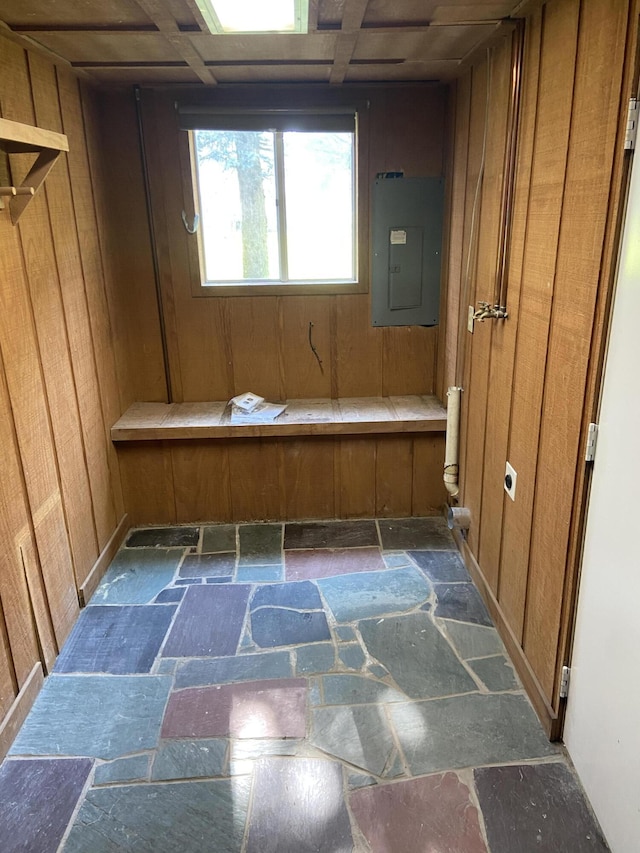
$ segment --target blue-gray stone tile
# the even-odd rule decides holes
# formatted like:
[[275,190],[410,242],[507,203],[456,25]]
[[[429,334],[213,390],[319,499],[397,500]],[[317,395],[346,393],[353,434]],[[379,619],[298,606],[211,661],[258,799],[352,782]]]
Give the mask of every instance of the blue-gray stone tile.
[[433,550],[456,550],[455,541],[443,517],[418,518],[390,519],[379,520],[380,535],[383,549],[403,551],[420,549]]
[[111,759],[153,748],[157,745],[162,718],[172,682],[171,676],[52,675],[47,679],[11,749],[13,755],[62,755],[87,756]]
[[200,584],[204,581],[200,577],[196,578],[190,577],[185,578],[179,578],[173,582],[178,586],[187,586]]
[[154,674],[163,675],[172,675],[175,671],[177,663],[177,659],[167,658],[161,658],[156,663],[154,667]]
[[184,559],[180,567],[179,574],[180,578],[213,577],[228,577],[233,574],[235,567],[235,551],[230,553],[222,553],[187,555]]
[[216,525],[204,526],[202,544],[202,553],[232,552],[236,552],[236,529],[235,525],[226,525]]
[[409,555],[415,564],[434,582],[462,582],[471,583],[471,578],[462,559],[457,551],[410,551]]
[[340,705],[383,704],[389,702],[406,702],[406,696],[385,684],[368,677],[345,674],[331,674],[323,677],[324,705]]
[[251,614],[252,636],[257,646],[264,648],[328,641],[331,637],[325,614],[317,611],[307,612],[301,612],[280,608],[262,608]]
[[333,644],[329,643],[317,643],[307,646],[301,646],[296,649],[297,662],[296,663],[296,672],[298,675],[307,674],[314,674],[328,672],[334,668],[335,662],[335,650]]
[[437,605],[435,613],[437,617],[481,625],[487,627],[492,627],[493,623],[481,597],[472,583],[439,583],[434,585],[434,589],[437,599]]
[[281,582],[284,578],[284,565],[282,563],[270,565],[255,565],[251,564],[243,565],[239,565],[236,570],[235,578],[237,582],[248,583]]
[[251,611],[263,606],[284,607],[299,610],[317,610],[322,609],[322,602],[317,587],[309,581],[294,582],[273,584],[257,588],[251,600]]
[[205,580],[207,584],[211,584],[228,583],[232,581],[232,577],[230,574],[229,576],[211,577],[207,577]]
[[243,585],[231,584],[223,585],[189,587],[178,612],[163,650],[163,656],[171,657],[222,656],[235,654],[243,626],[250,589]]
[[350,622],[367,617],[411,610],[427,599],[431,593],[431,587],[423,574],[414,567],[379,572],[363,573],[324,578],[317,581],[323,595],[338,622]]
[[69,759],[6,760],[0,769],[0,847],[3,853],[51,853],[57,849],[79,799],[92,767],[92,761],[82,758]]
[[255,771],[252,809],[246,853],[352,853],[353,843],[350,822],[344,797],[341,767],[335,763],[319,759],[279,759],[267,758],[258,762]]
[[138,853],[174,853],[179,850],[195,853],[211,853],[217,851],[228,853],[239,853],[244,835],[249,795],[249,781],[244,777],[230,780],[203,781],[108,787],[95,789],[88,792],[74,823],[64,848],[65,853],[112,853],[123,850],[134,850]]
[[210,778],[224,776],[228,743],[227,739],[219,738],[212,739],[182,740],[163,742],[154,757],[151,775],[151,781],[163,781],[193,778]]
[[468,664],[478,676],[487,688],[488,690],[496,692],[501,691],[518,690],[520,686],[515,674],[512,666],[505,656],[500,655],[476,660],[469,661]]
[[282,524],[266,524],[244,524],[239,526],[238,534],[239,538],[239,565],[245,565],[250,564],[266,566],[266,565],[279,564],[283,563],[282,548]]
[[130,605],[150,603],[172,580],[184,551],[180,549],[120,549],[101,581],[90,601],[90,605],[103,604]]
[[609,853],[609,848],[600,828],[589,807],[577,778],[563,762],[475,769],[475,782],[492,853],[512,853],[516,838],[518,853],[538,853],[543,850],[576,853]]
[[369,520],[355,520],[351,521],[303,522],[288,523],[285,526],[285,549],[315,549],[378,546],[379,542],[375,521]]
[[130,533],[126,541],[126,547],[130,548],[139,547],[180,547],[197,546],[199,538],[199,527],[185,527],[177,526],[173,527],[143,528],[135,530]]
[[363,705],[359,706],[340,706],[313,708],[311,712],[312,716],[312,731],[310,742],[323,751],[377,776],[382,776],[385,769],[394,759],[396,750],[392,734],[385,716],[376,705]]
[[406,552],[384,552],[382,555],[385,563],[388,568],[399,568],[411,565],[411,561],[408,557]]
[[423,775],[441,770],[546,757],[557,753],[558,749],[548,741],[533,710],[524,695],[500,693],[496,694],[474,694],[431,701],[389,705],[389,712],[410,769],[413,775]]
[[276,651],[207,660],[190,660],[180,663],[176,672],[175,685],[176,689],[188,687],[277,678],[287,678],[293,675],[289,652]]
[[94,775],[94,786],[148,780],[151,754],[143,754],[114,760],[97,766]]
[[363,651],[358,642],[346,645],[340,645],[338,652],[340,660],[347,669],[360,670],[364,664],[366,659]]
[[415,613],[399,617],[390,617],[380,620],[367,620],[359,623],[359,630],[370,655],[382,663],[392,676],[399,687],[410,697],[415,699],[439,697],[478,690],[476,684],[443,636],[439,632],[427,614]]
[[368,671],[372,674],[378,678],[384,678],[388,676],[388,672],[385,667],[378,664],[373,664],[368,667]]
[[156,604],[179,603],[182,599],[186,590],[183,588],[170,587],[162,590],[155,598],[154,601]]
[[318,705],[323,704],[321,689],[321,679],[317,678],[313,678],[309,680],[308,695],[309,703],[312,705]]
[[499,654],[504,654],[505,650],[501,640],[495,628],[491,628],[450,620],[446,620],[441,623],[459,655],[464,659],[483,657]]
[[339,625],[335,627],[335,632],[339,640],[345,642],[355,640],[356,638],[355,630],[351,626],[347,625]]
[[85,672],[100,672],[118,675],[149,672],[169,628],[176,609],[175,607],[148,605],[144,606],[91,606],[82,611],[55,664],[54,671],[60,673]]
[[376,784],[376,779],[368,774],[361,774],[351,773],[348,777],[349,790],[356,790],[365,787],[369,787]]

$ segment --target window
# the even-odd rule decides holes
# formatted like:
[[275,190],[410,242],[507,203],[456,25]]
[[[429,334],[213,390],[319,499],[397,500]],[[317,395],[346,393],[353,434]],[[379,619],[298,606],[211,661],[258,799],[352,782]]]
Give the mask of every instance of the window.
[[197,114],[189,116],[195,196],[200,222],[198,233],[202,287],[214,292],[245,287],[302,291],[330,286],[333,293],[357,282],[355,115],[353,110],[343,115],[284,113]]

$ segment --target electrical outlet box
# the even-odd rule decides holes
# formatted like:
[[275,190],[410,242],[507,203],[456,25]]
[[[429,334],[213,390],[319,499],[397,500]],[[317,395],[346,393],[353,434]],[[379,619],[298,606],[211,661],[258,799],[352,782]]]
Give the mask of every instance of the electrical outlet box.
[[512,501],[515,501],[517,474],[513,467],[507,461],[506,465],[504,481],[504,488]]
[[471,304],[468,308],[468,313],[467,328],[469,333],[473,334],[474,330],[474,308]]

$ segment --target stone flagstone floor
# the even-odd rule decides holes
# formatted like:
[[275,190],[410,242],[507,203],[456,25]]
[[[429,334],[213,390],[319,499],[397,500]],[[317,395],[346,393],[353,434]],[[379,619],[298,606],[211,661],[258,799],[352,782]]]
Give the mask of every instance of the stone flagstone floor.
[[373,521],[224,525],[140,529],[132,531],[76,625],[0,771],[0,847],[4,853],[106,853],[110,851],[209,853],[511,853],[604,851],[608,849],[561,748],[547,741],[442,518]]

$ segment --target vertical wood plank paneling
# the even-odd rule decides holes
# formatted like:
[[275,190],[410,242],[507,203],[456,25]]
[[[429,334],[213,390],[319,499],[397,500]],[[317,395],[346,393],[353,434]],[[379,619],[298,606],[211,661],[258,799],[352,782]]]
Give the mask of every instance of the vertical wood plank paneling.
[[376,506],[376,452],[377,444],[375,439],[365,438],[350,439],[345,438],[336,443],[336,468],[337,474],[336,515],[341,518],[365,517],[370,518],[375,516]]
[[18,688],[10,650],[4,617],[4,609],[0,598],[0,721],[7,714],[18,692]]
[[371,325],[369,299],[367,295],[347,295],[336,298],[337,313],[336,350],[337,397],[365,396],[382,396],[382,351],[384,330]]
[[532,153],[537,106],[538,74],[541,32],[541,12],[539,11],[527,22],[525,50],[528,58],[523,86],[521,123],[519,134],[519,156],[514,199],[510,260],[508,274],[507,297],[508,321],[494,324],[488,392],[485,455],[485,471],[492,473],[483,480],[482,501],[483,511],[480,535],[479,562],[494,593],[499,597],[503,509],[505,500],[509,500],[504,493],[502,475],[505,470],[510,420],[515,347],[522,276],[528,208]]
[[445,505],[447,494],[442,480],[445,445],[445,438],[441,435],[414,435],[413,443],[412,502],[412,516],[427,516],[440,513]]
[[582,4],[573,107],[546,371],[533,522],[524,643],[525,652],[548,696],[553,690],[565,575],[557,568],[565,566],[579,446],[582,409],[600,272],[618,114],[622,67],[611,62],[611,52],[623,52],[626,32],[626,9],[623,3],[612,6],[603,0]]
[[188,523],[200,521],[225,522],[232,520],[230,492],[229,454],[226,442],[189,441],[170,444],[175,494],[176,518],[178,523]]
[[280,520],[284,518],[285,499],[279,443],[272,440],[243,440],[241,448],[231,449],[229,457],[232,520],[237,521]]
[[[283,394],[286,388],[286,397],[290,399],[300,398],[331,397],[331,343],[336,331],[332,327],[332,313],[334,302],[339,297],[315,296],[292,296],[278,298],[280,317],[278,340],[282,355],[283,373]],[[311,339],[323,364],[320,365],[311,348],[309,337],[309,326],[312,322]]]
[[118,448],[118,452],[124,499],[132,526],[147,524],[176,523],[175,495],[171,451],[164,442],[135,442]]
[[376,464],[376,509],[375,516],[380,517],[410,517],[412,513],[413,444],[413,440],[409,437],[388,437],[377,441]]
[[[281,370],[279,336],[278,297],[266,296],[254,299],[247,297],[234,297],[228,299],[229,321],[229,330],[233,342],[232,347],[233,369],[235,386],[234,394],[252,391],[268,399],[274,400],[285,399],[286,392],[281,381]],[[306,330],[298,329],[296,335],[305,334]],[[209,302],[208,298],[197,302]]]
[[505,504],[500,602],[517,637],[521,638],[524,626],[534,494],[546,359],[555,276],[558,239],[563,199],[569,129],[572,107],[579,10],[579,0],[566,0],[561,4],[546,5],[544,15],[536,134],[534,143],[527,237],[517,335],[511,424],[508,455],[510,462],[518,473],[517,501]]
[[416,326],[388,327],[383,329],[383,359],[382,378],[383,396],[431,394],[434,390],[436,365],[437,327],[428,328]]
[[333,518],[335,514],[334,463],[334,440],[330,439],[285,440],[281,441],[282,461],[282,475],[284,480],[285,502],[285,518],[294,519]]
[[[110,489],[113,505],[110,515],[108,527],[113,531],[124,510],[116,456],[110,441],[109,428],[121,412],[111,333],[110,316],[106,297],[95,207],[88,162],[85,132],[77,80],[70,72],[62,68],[57,68],[58,85],[64,133],[68,136],[70,149],[68,157],[69,169],[81,260],[84,277],[104,423],[104,439],[106,444],[110,476],[110,482],[103,487]],[[99,541],[100,548],[104,547],[107,541]]]
[[[24,469],[31,514],[40,556],[45,587],[58,647],[65,639],[78,613],[78,601],[75,589],[72,560],[62,507],[56,459],[38,346],[18,232],[5,215],[0,222],[3,250],[0,254],[0,343]],[[19,120],[25,103],[29,105],[31,96],[26,84],[26,57],[23,51],[11,43],[6,43],[0,58],[0,78],[3,82],[2,109],[3,117]],[[15,168],[24,169],[23,157],[14,161]]]

